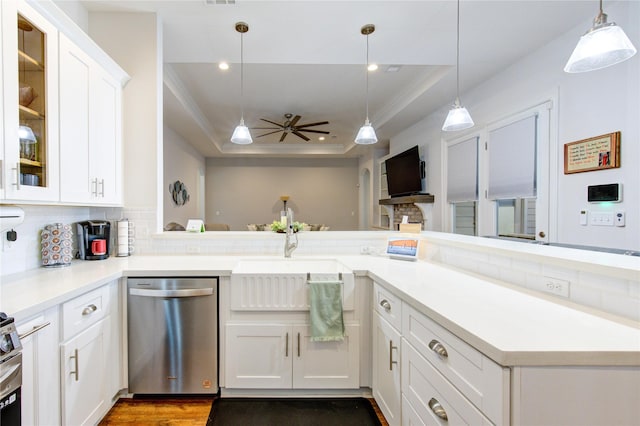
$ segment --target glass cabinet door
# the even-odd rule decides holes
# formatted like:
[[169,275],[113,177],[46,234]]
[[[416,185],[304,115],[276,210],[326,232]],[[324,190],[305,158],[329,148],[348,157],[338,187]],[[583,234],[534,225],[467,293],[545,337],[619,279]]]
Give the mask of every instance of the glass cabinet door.
[[31,23],[23,16],[18,14],[17,24],[18,38],[18,53],[19,107],[19,127],[18,131],[19,143],[20,185],[47,187],[47,177],[46,170],[47,166],[46,149],[47,144],[45,72],[46,68],[45,47],[45,34]]
[[[5,96],[4,105],[4,154],[5,158],[3,168],[5,187],[4,197],[8,199],[46,201],[58,199],[57,106],[57,30],[22,0],[3,0],[3,63]],[[16,52],[14,56],[10,54],[12,50]]]

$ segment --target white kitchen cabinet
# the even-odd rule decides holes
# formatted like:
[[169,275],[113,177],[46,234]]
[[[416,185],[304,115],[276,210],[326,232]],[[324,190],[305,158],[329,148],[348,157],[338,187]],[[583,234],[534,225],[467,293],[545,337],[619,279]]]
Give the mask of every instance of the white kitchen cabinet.
[[96,205],[121,203],[121,88],[119,83],[85,52],[63,34],[60,34],[60,147],[61,181],[60,200],[64,202]]
[[112,300],[112,290],[118,283],[114,282],[72,299],[62,305],[62,333],[60,377],[62,394],[61,412],[62,424],[71,424],[75,425],[94,424],[110,409],[113,387],[113,375],[120,376],[117,361],[120,347],[111,347],[115,340],[111,328],[111,315],[114,314],[116,300]]
[[401,424],[401,367],[400,363],[401,351],[401,333],[375,311],[373,322],[373,367],[372,390],[373,396],[388,423],[392,426]]
[[33,333],[21,338],[22,350],[22,386],[21,390],[22,404],[22,424],[34,426],[60,424],[60,408],[58,403],[60,396],[58,361],[58,339],[59,333],[58,308],[57,306],[17,324],[17,328],[19,335],[23,336],[27,333]]
[[[45,202],[58,201],[59,197],[58,96],[58,30],[29,4],[23,0],[3,0],[0,5],[2,9],[2,40],[3,138],[0,149],[3,153],[0,175],[2,175],[0,197],[5,200]],[[33,136],[23,137],[25,129],[31,129]]]
[[328,342],[311,342],[310,337],[310,327],[305,325],[250,323],[231,323],[226,325],[226,387],[232,389],[352,389],[359,388],[359,325],[345,325],[345,337],[344,341]]
[[374,283],[373,294],[373,335],[372,390],[373,396],[389,424],[393,425],[401,425],[401,337],[402,301],[397,297],[379,285]]

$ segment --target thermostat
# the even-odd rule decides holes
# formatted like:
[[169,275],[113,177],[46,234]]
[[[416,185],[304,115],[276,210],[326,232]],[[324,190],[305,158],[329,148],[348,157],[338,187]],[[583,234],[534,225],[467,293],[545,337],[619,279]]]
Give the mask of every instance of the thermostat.
[[622,184],[618,183],[612,183],[614,184],[592,185],[588,185],[588,202],[594,203],[603,202],[620,202],[622,199]]

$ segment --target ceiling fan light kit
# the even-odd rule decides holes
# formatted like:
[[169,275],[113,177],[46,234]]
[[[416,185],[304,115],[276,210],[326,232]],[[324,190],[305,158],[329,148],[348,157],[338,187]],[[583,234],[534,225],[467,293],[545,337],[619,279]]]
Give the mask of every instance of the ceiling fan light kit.
[[608,67],[624,61],[630,58],[636,54],[637,50],[622,29],[613,22],[607,23],[607,15],[603,13],[602,4],[602,0],[600,0],[600,7],[598,15],[594,18],[593,25],[580,39],[577,45],[565,66],[564,71],[568,73],[578,73],[592,71]]
[[369,112],[369,59],[369,35],[375,31],[375,25],[371,24],[365,24],[361,29],[361,34],[366,36],[366,64],[367,68],[366,79],[366,116],[365,123],[359,130],[354,141],[356,144],[363,145],[375,144],[378,140],[374,129],[370,124],[368,112]]
[[243,80],[244,76],[243,69],[243,39],[244,33],[248,32],[249,28],[247,24],[243,22],[236,22],[235,27],[236,31],[240,33],[241,37],[241,67],[240,71],[241,87],[241,117],[239,125],[235,128],[230,141],[235,144],[245,145],[253,143],[249,129],[245,126],[243,117],[244,113],[244,108],[243,95],[244,89]]
[[467,129],[473,127],[474,123],[469,113],[465,107],[461,106],[459,99],[459,73],[460,29],[460,0],[457,0],[457,27],[456,64],[456,99],[452,109],[449,111],[442,128],[443,131],[455,131]]

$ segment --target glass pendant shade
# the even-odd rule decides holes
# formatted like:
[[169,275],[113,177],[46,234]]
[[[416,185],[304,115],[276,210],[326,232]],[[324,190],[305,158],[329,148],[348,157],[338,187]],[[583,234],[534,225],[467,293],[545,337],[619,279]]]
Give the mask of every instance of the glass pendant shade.
[[244,145],[253,143],[248,127],[244,123],[243,119],[241,119],[240,123],[235,129],[232,135],[231,140],[232,143]]
[[364,124],[359,130],[355,139],[355,143],[362,145],[375,144],[378,140],[374,129],[371,125],[368,119],[367,119]]
[[604,21],[604,23],[594,23],[594,27],[581,37],[577,45],[569,59],[564,69],[565,72],[574,73],[586,72],[601,69],[621,62],[632,57],[637,51],[622,29],[614,23],[606,23],[606,14],[602,14],[603,18],[598,17],[596,20]]
[[25,143],[29,143],[33,144],[37,142],[36,136],[35,135],[33,131],[30,127],[24,125],[20,125],[18,131],[18,135],[21,142]]
[[442,128],[443,131],[456,131],[465,129],[473,127],[474,123],[469,113],[466,108],[460,105],[457,99],[456,102],[452,109],[451,108],[449,112]]

